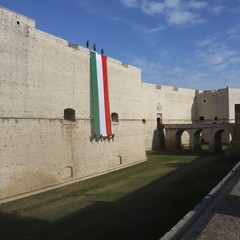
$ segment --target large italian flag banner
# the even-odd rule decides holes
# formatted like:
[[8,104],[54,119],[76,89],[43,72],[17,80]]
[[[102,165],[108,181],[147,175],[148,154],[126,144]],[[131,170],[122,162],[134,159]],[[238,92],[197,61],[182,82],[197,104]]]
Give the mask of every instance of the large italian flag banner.
[[93,129],[95,137],[106,136],[112,136],[111,122],[109,102],[108,83],[107,60],[106,56],[101,55],[94,51],[90,51],[91,74],[92,92],[93,117]]

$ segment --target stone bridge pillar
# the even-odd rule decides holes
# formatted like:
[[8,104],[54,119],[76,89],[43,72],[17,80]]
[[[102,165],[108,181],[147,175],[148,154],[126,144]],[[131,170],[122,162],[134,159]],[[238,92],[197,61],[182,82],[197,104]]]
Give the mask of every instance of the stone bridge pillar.
[[202,150],[202,146],[201,139],[200,135],[202,131],[202,129],[189,129],[186,131],[188,131],[190,138],[189,146],[189,150],[192,151],[197,152]]
[[167,129],[165,130],[166,134],[165,143],[166,150],[175,150],[177,149],[176,142],[176,134],[178,130],[179,129]]
[[209,128],[211,129],[207,129],[206,128],[205,133],[207,136],[208,142],[209,140],[209,152],[215,152],[215,129]]
[[187,131],[189,134],[189,139],[190,137],[189,144],[189,150],[192,151],[200,151],[202,148],[201,140],[200,138],[200,134],[202,131],[202,129],[166,129],[166,150],[178,150],[182,149],[181,136],[184,131]]

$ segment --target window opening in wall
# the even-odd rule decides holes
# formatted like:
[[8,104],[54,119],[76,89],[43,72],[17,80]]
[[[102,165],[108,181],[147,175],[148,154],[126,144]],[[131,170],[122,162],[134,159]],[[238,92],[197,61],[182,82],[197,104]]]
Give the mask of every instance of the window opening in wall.
[[206,99],[203,100],[205,104],[206,100]]
[[146,123],[146,119],[142,119],[142,123]]
[[216,117],[213,119],[218,120],[218,117]]
[[161,123],[161,118],[159,117],[157,117],[157,126],[159,127]]
[[203,118],[205,117],[201,116],[200,115],[199,120],[203,121],[205,119]]
[[17,22],[18,26],[20,23],[18,20]]
[[64,119],[70,121],[75,122],[76,121],[75,114],[75,110],[70,108],[66,108],[68,109],[64,109]]
[[118,123],[119,122],[119,118],[117,113],[116,112],[112,112],[114,113],[111,113],[111,118],[112,122]]

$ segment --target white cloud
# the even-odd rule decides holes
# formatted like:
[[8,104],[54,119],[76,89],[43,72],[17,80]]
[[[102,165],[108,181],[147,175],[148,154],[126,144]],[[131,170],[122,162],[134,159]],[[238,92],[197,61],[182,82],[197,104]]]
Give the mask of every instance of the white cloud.
[[[214,67],[208,62],[204,62],[208,65],[201,70],[193,69],[192,70],[187,67],[182,66],[165,64],[164,62],[152,62],[145,58],[136,56],[132,58],[131,64],[138,67],[142,69],[142,81],[151,83],[182,87],[197,89],[217,89],[222,88],[228,86],[235,87],[239,87],[239,81],[240,71],[237,69],[233,69],[229,68],[229,62],[234,61],[239,64],[240,57],[235,56],[235,52],[229,50],[224,47],[222,48],[225,49],[219,56],[213,56],[212,61],[216,61]],[[204,61],[208,56],[208,54],[204,55]]]
[[217,67],[221,65],[226,67],[231,64],[233,64],[236,62],[232,61],[233,57],[233,56],[237,55],[237,52],[229,50],[217,49],[215,49],[210,51],[210,50],[198,52],[198,56],[206,65],[211,66]]
[[142,11],[145,13],[152,15],[160,13],[164,13],[163,12],[165,8],[165,5],[162,3],[151,1],[146,1],[146,2],[144,1],[141,7]]
[[227,33],[230,39],[240,39],[240,25],[233,27],[227,31]]
[[229,59],[229,63],[232,64],[239,64],[240,62],[240,57],[231,57],[233,58]]
[[209,9],[211,9],[211,13],[212,12],[215,14],[219,14],[226,8],[224,6],[220,5],[216,6],[213,6]]
[[194,0],[189,1],[177,0],[165,0],[161,1],[153,0],[121,0],[122,4],[127,7],[131,7],[140,9],[143,13],[151,16],[158,15],[162,15],[168,24],[174,24],[179,25],[184,24],[184,25],[188,24],[190,25],[202,23],[205,21],[200,17],[199,12],[197,15],[194,11],[202,10],[208,6],[207,2]]
[[184,69],[179,67],[175,67],[171,70],[173,74],[174,72],[175,74],[179,73],[183,73],[184,71]]
[[206,57],[209,59],[207,61],[211,64],[218,65],[216,64],[220,64],[227,63],[228,59],[229,58],[234,55],[236,54],[236,52],[227,50],[220,50],[215,52],[207,54],[206,53]]
[[201,1],[197,1],[193,0],[189,2],[189,8],[198,9],[203,9],[207,7],[208,6],[207,2]]
[[198,47],[205,47],[211,45],[215,43],[217,39],[217,35],[213,35],[215,36],[209,36],[205,39],[198,41],[197,44]]
[[182,4],[181,0],[165,0],[164,3],[168,9],[169,8],[179,10],[180,9]]
[[203,9],[207,7],[208,5],[208,3],[204,1],[200,1],[194,0],[184,2],[181,0],[165,0],[164,2],[167,8],[172,9],[178,11],[188,10],[193,9]]
[[[161,84],[182,87],[189,87],[198,88],[198,86],[193,84],[190,84],[198,80],[196,79],[203,76],[200,72],[199,74],[190,72],[185,70],[184,68],[178,66],[174,66],[172,67],[168,65],[166,65],[160,62],[152,62],[143,57],[138,57],[134,56],[132,60],[132,64],[140,68],[141,68],[143,77],[142,78],[143,82],[148,82],[157,84]],[[191,79],[191,81],[188,80]]]
[[219,40],[218,36],[215,34],[214,36],[210,36],[197,43],[197,45],[199,48],[196,53],[198,58],[203,63],[207,66],[212,67],[213,67],[217,70],[221,71],[228,68],[229,67],[239,63],[240,59],[240,55],[239,52],[233,50],[228,46],[226,44]]
[[180,24],[193,23],[200,18],[199,17],[197,14],[195,14],[190,12],[184,11],[180,12],[174,11],[173,12],[169,12],[167,17],[168,19],[168,23],[173,24]]
[[161,25],[163,26],[158,26],[154,28],[148,29],[145,30],[145,33],[152,33],[159,32],[165,29],[167,27],[165,26]]

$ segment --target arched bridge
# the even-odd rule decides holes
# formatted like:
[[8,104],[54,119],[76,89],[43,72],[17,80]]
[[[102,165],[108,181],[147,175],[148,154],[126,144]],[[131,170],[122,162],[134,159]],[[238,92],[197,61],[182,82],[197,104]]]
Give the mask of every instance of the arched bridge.
[[182,148],[181,136],[184,131],[187,131],[189,134],[189,149],[192,151],[198,151],[202,149],[202,141],[201,136],[204,132],[204,136],[208,139],[209,147],[209,152],[217,152],[222,150],[222,134],[224,131],[232,135],[233,129],[234,124],[230,123],[212,123],[210,124],[206,123],[202,123],[198,123],[186,124],[169,124],[159,125],[159,130],[165,129],[165,141],[164,145],[165,149],[170,150],[178,150]]

